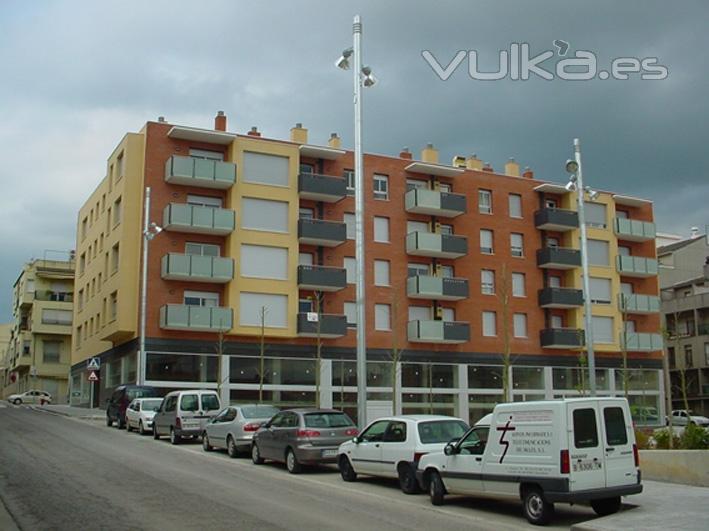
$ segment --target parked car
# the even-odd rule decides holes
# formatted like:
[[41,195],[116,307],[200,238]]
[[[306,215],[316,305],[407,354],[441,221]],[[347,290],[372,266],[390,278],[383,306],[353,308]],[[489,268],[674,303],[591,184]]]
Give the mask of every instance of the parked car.
[[433,505],[442,505],[446,494],[488,497],[521,497],[524,515],[531,524],[544,525],[552,518],[555,502],[580,503],[589,502],[596,513],[602,516],[618,512],[622,496],[642,492],[639,467],[639,459],[628,401],[623,398],[578,398],[557,400],[498,404],[492,413],[483,418],[457,442],[446,445],[443,452],[431,453],[420,458],[417,474],[420,486],[428,491]]
[[124,384],[116,387],[111,395],[107,400],[106,419],[106,424],[109,428],[115,421],[118,428],[123,429],[126,425],[126,410],[131,401],[137,398],[159,397],[159,394],[155,388],[148,386],[143,386]]
[[206,425],[202,438],[203,450],[209,451],[215,448],[227,449],[228,455],[233,458],[240,453],[249,451],[251,446],[254,433],[265,423],[278,413],[279,409],[270,405],[260,405],[238,405],[226,407]]
[[709,428],[709,418],[693,414],[692,410],[672,410],[672,420],[674,426],[685,426],[689,424],[693,424],[702,427]]
[[468,424],[462,420],[454,417],[430,415],[403,415],[378,419],[368,425],[361,434],[339,446],[338,463],[342,478],[346,481],[354,481],[358,474],[394,478],[398,478],[403,493],[413,494],[419,491],[415,473],[419,458],[431,452],[442,451],[446,444],[463,436],[469,428]]
[[50,394],[44,391],[30,390],[23,393],[8,395],[7,401],[15,405],[28,404],[36,404],[43,405],[52,403],[52,398]]
[[168,435],[172,444],[178,444],[186,437],[195,438],[201,436],[208,421],[220,412],[221,406],[218,394],[212,390],[182,390],[168,393],[162,402],[160,408],[156,413],[153,420],[153,435],[156,440],[162,436]]
[[129,432],[135,427],[141,435],[152,432],[153,419],[156,413],[159,409],[162,402],[162,398],[137,398],[130,403],[126,410],[126,428]]
[[338,449],[340,444],[357,435],[358,431],[348,415],[340,411],[327,409],[304,408],[281,411],[259,429],[254,435],[251,449],[252,461],[256,464],[261,464],[266,460],[284,462],[288,471],[293,474],[301,472],[303,466],[337,462]]

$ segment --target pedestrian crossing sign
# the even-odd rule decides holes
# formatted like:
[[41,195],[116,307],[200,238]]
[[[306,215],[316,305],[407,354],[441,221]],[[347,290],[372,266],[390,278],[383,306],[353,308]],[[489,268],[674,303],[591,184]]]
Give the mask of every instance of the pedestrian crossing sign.
[[87,370],[90,371],[98,371],[100,368],[100,359],[95,357],[89,359],[87,365]]

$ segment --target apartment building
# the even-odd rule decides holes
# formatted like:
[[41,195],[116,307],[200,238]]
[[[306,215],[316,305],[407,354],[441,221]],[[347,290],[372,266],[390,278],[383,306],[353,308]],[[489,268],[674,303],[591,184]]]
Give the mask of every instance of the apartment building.
[[[146,382],[166,390],[194,386],[218,388],[227,401],[254,401],[263,385],[264,399],[285,406],[314,403],[318,391],[321,404],[353,410],[356,406],[355,335],[353,152],[343,149],[336,133],[324,145],[311,143],[301,123],[292,128],[289,140],[267,139],[255,128],[243,135],[227,132],[225,114],[219,113],[211,130],[156,121],[126,135],[108,159],[107,174],[79,212],[72,386],[86,403],[85,360],[93,356],[102,357],[100,396],[143,371]],[[440,163],[437,149],[428,144],[417,159],[406,149],[394,156],[364,155],[368,381],[368,400],[379,411],[392,410],[392,388],[396,387],[396,411],[449,413],[475,419],[502,399],[501,352],[508,335],[514,364],[510,382],[514,400],[573,395],[583,391],[578,352],[584,343],[577,198],[560,185],[542,181],[510,159],[500,173],[476,157],[455,157],[451,164]],[[650,389],[631,389],[632,403],[661,408],[659,370],[662,352],[652,203],[638,198],[605,192],[587,204],[599,393],[622,394],[621,341],[627,348],[632,379],[651,382]],[[145,186],[151,188],[150,220],[165,229],[149,243],[146,362],[136,364],[142,212]],[[403,356],[395,366],[391,361],[394,348]],[[322,362],[315,362],[316,344],[321,344]]]
[[8,323],[4,324],[0,324],[0,399],[6,398],[4,391],[9,382],[9,351],[11,332],[13,327],[13,323]]
[[660,265],[660,282],[662,302],[662,312],[667,333],[666,338],[666,346],[671,379],[673,408],[685,409],[684,395],[686,395],[689,406],[696,414],[709,415],[709,245],[706,235],[697,235],[690,238],[658,248],[658,257]]
[[3,392],[4,396],[33,389],[42,390],[51,394],[55,403],[67,403],[68,391],[68,376],[71,363],[72,324],[74,277],[74,260],[63,260],[36,259],[26,263],[13,287],[13,314],[6,356],[6,374]]

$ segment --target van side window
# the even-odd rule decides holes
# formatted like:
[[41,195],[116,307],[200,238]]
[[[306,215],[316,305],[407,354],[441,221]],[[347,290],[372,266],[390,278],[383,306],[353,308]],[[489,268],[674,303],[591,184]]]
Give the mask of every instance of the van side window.
[[577,409],[573,411],[574,444],[576,448],[589,448],[598,446],[598,439],[595,409]]
[[604,418],[607,444],[610,446],[623,445],[627,444],[627,434],[624,416],[622,408],[618,407],[608,407],[604,409]]
[[172,396],[167,399],[165,405],[164,411],[169,412],[175,411],[176,408],[177,398],[176,396]]
[[198,396],[194,394],[186,394],[181,397],[180,408],[183,411],[188,411],[193,412],[199,410],[199,405]]
[[207,410],[205,411],[217,410],[221,407],[219,400],[216,394],[205,394],[201,396],[202,404],[202,409]]

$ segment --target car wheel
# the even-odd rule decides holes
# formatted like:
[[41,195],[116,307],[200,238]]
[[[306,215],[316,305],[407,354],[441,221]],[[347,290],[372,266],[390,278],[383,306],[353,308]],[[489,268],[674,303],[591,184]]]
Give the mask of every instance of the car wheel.
[[139,421],[138,431],[140,435],[145,435],[146,431],[145,432],[144,426],[142,420]]
[[126,424],[125,424],[127,433],[132,431],[132,428],[127,418],[126,420]]
[[289,473],[294,474],[299,474],[302,470],[302,465],[298,461],[296,456],[293,450],[289,448],[286,453],[286,467]]
[[113,423],[113,422],[108,414],[106,417],[106,425],[107,427],[111,427]]
[[419,492],[418,485],[413,467],[407,464],[399,467],[398,475],[400,487],[402,491],[406,494],[415,494]]
[[594,500],[591,501],[591,506],[596,514],[600,516],[606,516],[618,512],[620,508],[621,504],[621,498],[618,496],[616,497]]
[[22,400],[18,398],[13,401],[14,406],[15,405],[20,405],[22,404]]
[[153,436],[154,440],[159,440],[160,438],[157,427],[155,423],[153,423]]
[[536,487],[530,487],[523,492],[523,509],[524,515],[531,524],[538,525],[544,525],[549,522],[554,512],[554,507],[552,503],[546,501],[540,488]]
[[238,449],[232,436],[230,434],[227,439],[227,452],[230,458],[236,458],[238,455]]
[[349,460],[346,456],[342,455],[339,460],[338,464],[342,479],[347,482],[352,482],[356,481],[357,475],[352,466]]
[[205,431],[202,436],[202,446],[204,451],[212,451],[213,447],[209,444],[209,441],[208,436]]
[[264,463],[264,459],[260,456],[260,451],[257,444],[253,442],[252,446],[251,451],[252,462],[257,465],[260,465]]
[[437,470],[430,473],[428,481],[428,487],[430,499],[432,504],[438,506],[443,505],[446,492],[441,478]]
[[176,433],[174,428],[172,426],[170,429],[170,443],[174,445],[178,445],[181,441],[181,437]]

